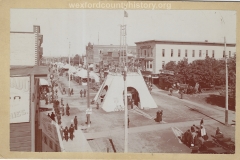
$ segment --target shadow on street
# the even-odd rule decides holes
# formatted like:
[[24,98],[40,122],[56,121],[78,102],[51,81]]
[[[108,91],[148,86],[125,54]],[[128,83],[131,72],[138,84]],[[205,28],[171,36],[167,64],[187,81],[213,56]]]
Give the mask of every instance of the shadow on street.
[[[225,98],[224,96],[216,95],[209,95],[209,96],[205,98],[205,100],[208,104],[220,106],[219,107],[225,108]],[[233,98],[229,98],[228,102],[229,104],[229,108],[227,109],[234,111],[235,111],[235,99]]]

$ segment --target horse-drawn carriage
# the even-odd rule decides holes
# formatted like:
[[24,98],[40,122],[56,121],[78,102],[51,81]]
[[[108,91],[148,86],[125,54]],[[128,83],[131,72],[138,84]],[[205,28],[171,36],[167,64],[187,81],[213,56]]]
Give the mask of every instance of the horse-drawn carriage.
[[214,142],[230,152],[231,153],[235,153],[235,142],[232,141],[231,138],[227,138],[223,136],[225,135],[221,134],[220,134],[213,136],[212,134],[213,140]]

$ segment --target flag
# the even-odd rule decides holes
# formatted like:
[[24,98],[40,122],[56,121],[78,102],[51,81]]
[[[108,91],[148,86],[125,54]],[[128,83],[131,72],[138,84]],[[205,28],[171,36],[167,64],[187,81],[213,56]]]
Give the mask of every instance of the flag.
[[125,10],[124,13],[124,17],[128,17],[128,14]]

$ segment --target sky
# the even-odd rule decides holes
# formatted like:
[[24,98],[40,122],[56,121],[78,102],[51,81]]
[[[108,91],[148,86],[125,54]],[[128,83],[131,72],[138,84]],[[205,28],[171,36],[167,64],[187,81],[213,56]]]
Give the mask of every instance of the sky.
[[109,44],[120,45],[120,25],[124,23],[127,25],[127,44],[135,46],[135,42],[151,40],[193,41],[198,41],[202,42],[206,40],[209,42],[223,42],[226,35],[226,43],[236,43],[236,11],[205,10],[127,10],[128,17],[124,19],[124,11],[122,10],[76,9],[11,9],[10,14],[10,31],[29,32],[33,32],[33,25],[40,25],[41,34],[43,35],[43,56],[65,56],[78,54],[83,55],[86,53],[86,46],[89,42],[96,45],[111,45]]

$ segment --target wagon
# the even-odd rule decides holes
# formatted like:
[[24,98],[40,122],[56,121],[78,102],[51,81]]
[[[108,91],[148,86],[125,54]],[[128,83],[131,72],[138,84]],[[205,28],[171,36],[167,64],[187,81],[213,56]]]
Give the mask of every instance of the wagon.
[[212,134],[213,140],[214,142],[222,146],[224,149],[229,150],[230,153],[235,153],[235,142],[232,141],[231,138],[227,138],[222,135],[224,134],[218,134],[220,135],[218,135],[213,136]]

